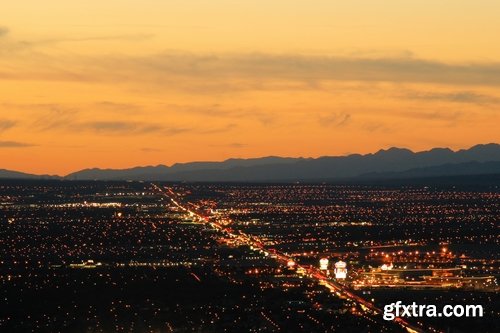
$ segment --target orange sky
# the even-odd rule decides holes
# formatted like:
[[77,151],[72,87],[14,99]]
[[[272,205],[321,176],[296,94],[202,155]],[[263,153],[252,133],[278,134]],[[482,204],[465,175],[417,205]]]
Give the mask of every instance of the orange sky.
[[336,1],[328,0],[307,1],[159,0],[88,0],[84,2],[24,0],[3,4],[0,30],[0,168],[39,173],[62,174],[88,167],[119,168],[201,160],[221,160],[232,157],[341,155],[355,152],[366,153],[393,146],[422,150],[434,147],[466,148],[478,143],[499,142],[500,106],[500,45],[498,39],[500,2],[493,0],[464,1],[390,0],[382,2],[367,0]]

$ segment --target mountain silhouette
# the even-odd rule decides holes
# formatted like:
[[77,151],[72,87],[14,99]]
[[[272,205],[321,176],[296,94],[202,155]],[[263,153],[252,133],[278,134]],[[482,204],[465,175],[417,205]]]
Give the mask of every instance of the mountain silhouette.
[[8,170],[4,169],[0,169],[0,179],[60,179],[62,178],[58,176],[44,175],[38,175]]
[[[493,143],[477,145],[470,148],[456,151],[446,148],[435,148],[428,151],[416,152],[402,148],[392,148],[365,155],[355,154],[344,156],[327,156],[316,158],[286,158],[273,156],[260,158],[244,159],[230,159],[220,162],[204,162],[178,163],[171,166],[162,165],[139,167],[124,169],[86,169],[69,174],[62,179],[71,180],[118,180],[167,181],[218,181],[222,182],[283,181],[332,180],[360,178],[391,178],[420,177],[456,175],[472,175],[500,173],[500,163],[492,163],[500,161],[500,145]],[[45,177],[4,170],[0,173],[0,178],[30,178]]]

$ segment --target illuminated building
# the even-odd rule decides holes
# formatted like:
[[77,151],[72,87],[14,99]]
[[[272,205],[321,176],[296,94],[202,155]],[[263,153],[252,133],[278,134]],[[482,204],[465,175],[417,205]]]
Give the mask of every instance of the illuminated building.
[[338,279],[344,279],[348,276],[347,275],[346,263],[340,260],[341,261],[336,262],[335,265],[334,274],[335,272],[335,278]]
[[95,268],[102,265],[102,263],[98,262],[97,263],[92,260],[86,260],[88,261],[84,261],[80,264],[70,264],[70,267],[73,268]]
[[320,264],[320,270],[326,270],[328,269],[329,261],[327,258],[321,258],[319,262]]
[[391,263],[389,264],[384,264],[379,268],[383,271],[391,270],[393,268],[393,264]]

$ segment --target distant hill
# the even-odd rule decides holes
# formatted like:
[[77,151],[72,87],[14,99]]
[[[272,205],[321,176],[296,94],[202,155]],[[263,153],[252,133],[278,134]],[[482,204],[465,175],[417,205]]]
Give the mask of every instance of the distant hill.
[[357,178],[361,179],[399,179],[418,178],[441,177],[459,176],[480,175],[500,175],[500,161],[480,162],[472,161],[474,162],[468,162],[457,164],[447,164],[422,168],[417,168],[399,172],[375,173],[368,173]]
[[[169,167],[164,165],[140,167],[125,169],[87,169],[69,174],[63,179],[72,180],[145,180],[174,181],[209,181],[248,182],[281,181],[336,180],[360,178],[400,178],[466,175],[478,175],[496,173],[500,173],[499,164],[494,162],[500,162],[500,144],[491,144],[477,145],[468,149],[453,151],[447,148],[437,148],[427,151],[415,152],[402,148],[392,148],[365,155],[356,154],[345,156],[328,156],[316,158],[285,158],[273,156],[269,157],[248,159],[231,159],[221,162],[198,162],[175,164]],[[16,173],[11,174],[0,174],[0,178],[15,178]],[[19,173],[18,176],[37,177]]]
[[57,179],[62,177],[55,176],[45,175],[37,175],[20,172],[7,170],[3,169],[0,169],[0,179]]
[[[407,149],[392,148],[365,155],[354,154],[349,156],[310,158],[292,158],[270,157],[251,159],[232,159],[221,162],[199,162],[180,164],[176,164],[170,167],[162,165],[153,167],[142,167],[119,170],[110,170],[92,169],[84,170],[68,175],[66,179],[95,180],[116,180],[120,179],[135,180],[192,181],[284,181],[330,179],[342,179],[363,176],[370,173],[396,173],[413,169],[471,162],[479,162],[500,161],[500,145],[496,144],[476,145],[469,149],[460,150],[455,152],[446,148],[437,148],[427,151],[415,153]],[[467,174],[481,174],[484,170],[480,167],[476,172],[473,165],[468,168]],[[444,176],[446,172],[434,170]],[[430,169],[429,175],[433,173]]]
[[176,163],[170,167],[163,165],[154,166],[138,167],[127,169],[100,169],[96,168],[90,169],[86,169],[67,175],[64,179],[79,180],[166,180],[172,175],[186,173],[203,173],[206,171],[222,171],[240,167],[253,167],[267,165],[281,165],[294,163],[304,159],[300,158],[285,158],[272,156],[270,157],[248,159],[231,159],[221,162],[204,162]]

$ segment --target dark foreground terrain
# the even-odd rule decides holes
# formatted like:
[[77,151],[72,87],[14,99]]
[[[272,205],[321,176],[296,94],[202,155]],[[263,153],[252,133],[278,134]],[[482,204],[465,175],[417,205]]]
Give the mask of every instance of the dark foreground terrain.
[[[319,258],[329,258],[331,262],[342,259],[348,263],[348,277],[338,283],[380,308],[397,300],[426,304],[485,304],[484,318],[420,319],[422,331],[472,332],[498,332],[500,312],[497,279],[499,270],[498,233],[500,210],[500,190],[494,185],[455,187],[447,184],[436,187],[420,184],[325,185],[249,184],[156,184],[170,192],[183,205],[177,205],[146,182],[1,181],[0,189],[0,332],[404,332],[401,326],[368,311],[351,299],[340,297],[297,269],[276,259],[273,251],[286,254],[303,267],[317,266]],[[209,223],[224,225],[235,234],[248,235],[259,247],[250,246],[238,238],[232,239]],[[380,278],[380,264],[394,264],[394,271],[389,282]],[[326,273],[330,279],[334,271],[329,269]],[[455,282],[444,282],[442,276]]]

